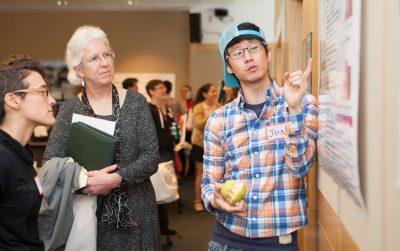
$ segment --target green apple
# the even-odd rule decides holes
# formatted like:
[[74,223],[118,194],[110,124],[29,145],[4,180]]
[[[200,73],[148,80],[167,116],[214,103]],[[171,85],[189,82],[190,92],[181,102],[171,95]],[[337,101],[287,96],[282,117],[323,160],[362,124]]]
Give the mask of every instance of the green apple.
[[227,180],[224,184],[221,190],[222,197],[223,196],[226,200],[226,201],[232,205],[233,205],[242,200],[243,200],[244,196],[245,196],[246,192],[245,186],[241,182],[233,180]]

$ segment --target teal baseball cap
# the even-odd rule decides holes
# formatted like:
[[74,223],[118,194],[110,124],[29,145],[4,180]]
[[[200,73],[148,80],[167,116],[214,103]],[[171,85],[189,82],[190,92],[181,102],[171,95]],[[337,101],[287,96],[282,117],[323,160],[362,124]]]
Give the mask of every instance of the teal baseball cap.
[[[258,39],[266,43],[264,32],[257,26],[249,22],[238,22],[231,25],[225,29],[221,36],[219,43],[219,49],[222,59],[224,63],[224,79],[226,86],[232,88],[237,88],[241,86],[238,80],[234,75],[227,72],[227,59],[225,53],[226,48],[230,45],[232,41],[239,37],[254,38]],[[256,30],[246,28],[246,24],[250,24],[255,26]]]

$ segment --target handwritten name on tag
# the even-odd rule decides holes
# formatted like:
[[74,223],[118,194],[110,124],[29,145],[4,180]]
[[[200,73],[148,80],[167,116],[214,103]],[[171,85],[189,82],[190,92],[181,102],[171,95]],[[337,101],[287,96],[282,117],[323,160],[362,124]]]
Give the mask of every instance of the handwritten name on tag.
[[43,190],[38,176],[37,175],[34,179],[38,188],[40,196],[41,195],[43,195]]
[[286,123],[282,123],[280,124],[276,124],[268,126],[267,127],[267,136],[269,141],[279,140],[280,139],[284,139],[285,135],[285,133]]

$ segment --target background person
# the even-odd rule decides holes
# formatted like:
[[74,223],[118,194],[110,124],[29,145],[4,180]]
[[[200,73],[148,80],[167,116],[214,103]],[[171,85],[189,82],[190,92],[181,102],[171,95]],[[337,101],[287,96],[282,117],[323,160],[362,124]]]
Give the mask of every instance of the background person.
[[171,96],[172,86],[173,88],[172,82],[171,82],[168,80],[164,80],[163,82],[166,88],[166,91],[168,95],[167,99],[165,101],[166,106],[170,113],[174,116],[174,120],[177,121],[179,121],[179,116],[182,114],[180,110],[178,109],[180,108],[178,103],[176,102],[175,98]]
[[66,157],[65,153],[71,124],[72,114],[75,113],[116,122],[115,136],[119,137],[121,141],[116,154],[116,164],[108,167],[99,167],[98,171],[88,172],[88,184],[83,192],[92,195],[106,195],[97,227],[97,250],[160,250],[158,217],[154,190],[149,178],[157,171],[158,155],[157,136],[151,114],[146,99],[141,94],[134,92],[129,92],[124,89],[118,89],[113,85],[114,73],[114,53],[111,48],[106,34],[100,28],[91,26],[82,26],[77,29],[67,44],[66,55],[66,60],[69,70],[68,78],[71,83],[76,84],[82,83],[84,90],[79,96],[70,101],[63,104],[58,114],[56,123],[51,133],[47,147],[44,154],[44,161],[56,157]]
[[[180,112],[181,116],[179,120],[180,122],[180,126],[181,130],[184,128],[186,129],[185,134],[185,142],[191,142],[192,133],[193,127],[193,107],[194,101],[192,98],[192,89],[190,85],[183,85],[180,89],[180,94],[179,107],[178,111]],[[194,176],[195,166],[194,161],[190,160],[188,157],[190,153],[190,149],[183,149],[179,151],[179,155],[182,161],[184,167],[183,170],[183,176],[190,176],[190,177]],[[183,115],[186,115],[186,125],[184,126],[182,118]]]
[[35,127],[40,125],[51,126],[55,123],[52,107],[56,102],[50,95],[45,80],[45,74],[38,62],[26,56],[19,56],[11,57],[0,65],[0,98],[1,102],[0,113],[0,250],[13,250],[17,251],[28,250],[44,250],[44,244],[39,238],[37,222],[42,196],[42,192],[39,180],[33,165],[33,156],[27,144],[31,137]]
[[194,102],[192,98],[192,89],[190,85],[184,84],[180,89],[180,95],[179,106],[179,110],[181,114],[186,114],[193,106],[193,102]]
[[222,81],[221,84],[220,94],[218,100],[218,102],[222,104],[226,104],[230,102],[235,99],[238,95],[240,88],[233,88],[226,86],[224,81]]
[[131,91],[137,92],[139,91],[138,86],[138,79],[134,78],[129,78],[125,79],[122,83],[123,88]]
[[194,203],[194,208],[196,212],[200,212],[204,211],[204,207],[201,198],[201,182],[203,171],[203,157],[204,151],[203,147],[204,135],[204,129],[207,121],[211,113],[215,111],[220,105],[217,101],[217,90],[215,85],[209,83],[200,87],[197,93],[193,109],[193,123],[194,125],[192,137],[192,147],[189,159],[195,161],[195,179],[194,188],[195,192]]
[[[146,89],[147,93],[151,99],[149,105],[156,129],[159,145],[159,154],[160,156],[159,163],[171,161],[174,161],[174,139],[171,132],[172,128],[171,127],[174,120],[173,114],[168,110],[165,102],[169,96],[167,92],[167,89],[163,81],[155,79],[147,82]],[[168,236],[176,233],[176,231],[168,228],[169,222],[168,212],[167,211],[164,204],[158,204],[158,210],[160,226],[160,233]]]
[[[318,109],[315,97],[306,93],[311,66],[311,60],[305,73],[298,71],[284,74],[284,87],[280,87],[268,74],[269,67],[268,63],[271,57],[263,32],[254,24],[246,22],[231,25],[223,32],[219,46],[221,56],[224,62],[224,74],[225,82],[228,87],[240,87],[239,97],[213,113],[207,122],[204,139],[204,171],[202,187],[202,197],[206,207],[216,218],[209,249],[214,251],[225,250],[273,250],[298,251],[297,231],[308,223],[307,193],[304,178],[308,173],[312,165],[316,146]],[[229,204],[221,194],[222,183],[232,179],[246,185],[247,192],[243,200],[233,205]]]

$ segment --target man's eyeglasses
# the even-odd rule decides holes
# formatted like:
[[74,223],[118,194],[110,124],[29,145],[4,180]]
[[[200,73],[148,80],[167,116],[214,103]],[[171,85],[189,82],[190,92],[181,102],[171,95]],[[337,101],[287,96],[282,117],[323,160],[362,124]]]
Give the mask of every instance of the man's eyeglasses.
[[247,47],[242,49],[236,49],[231,52],[227,55],[226,59],[228,59],[228,56],[232,58],[234,60],[239,59],[243,57],[245,53],[245,50],[248,50],[248,52],[253,53],[255,53],[259,51],[263,48],[263,44],[258,42],[256,43],[251,44]]
[[40,88],[25,89],[13,91],[13,93],[23,93],[36,92],[40,92],[44,95],[42,96],[48,97],[49,93],[49,91],[48,87],[38,87]]
[[84,61],[83,61],[79,64],[88,63],[92,65],[97,66],[101,64],[102,58],[108,62],[109,62],[115,59],[115,53],[111,52],[107,52],[100,55],[98,55],[94,56],[88,60]]
[[153,89],[156,90],[162,90],[167,89],[165,85],[163,84],[157,86]]

